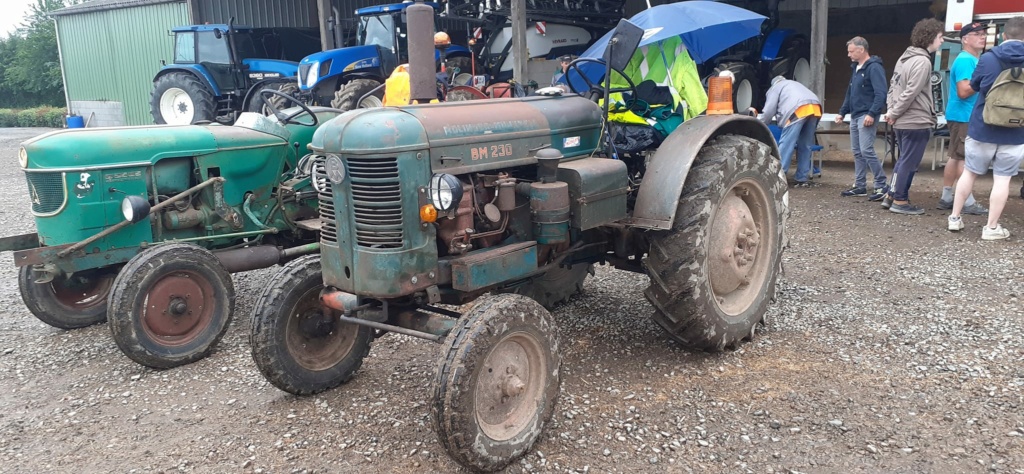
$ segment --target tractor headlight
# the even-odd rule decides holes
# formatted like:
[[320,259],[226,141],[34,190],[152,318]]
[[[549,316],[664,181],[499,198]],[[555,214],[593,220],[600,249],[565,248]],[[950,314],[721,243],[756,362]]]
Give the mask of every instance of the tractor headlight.
[[23,147],[20,147],[18,153],[18,159],[19,165],[23,168],[27,168],[28,160],[27,150]]
[[134,195],[129,195],[124,198],[121,203],[121,210],[125,219],[133,223],[136,223],[144,219],[150,212],[150,205],[148,201],[140,196]]
[[462,199],[463,191],[461,180],[450,174],[434,174],[431,179],[429,193],[431,204],[440,212],[447,212],[456,208]]
[[305,79],[306,87],[311,87],[317,82],[320,63],[317,61],[312,64],[308,71]]

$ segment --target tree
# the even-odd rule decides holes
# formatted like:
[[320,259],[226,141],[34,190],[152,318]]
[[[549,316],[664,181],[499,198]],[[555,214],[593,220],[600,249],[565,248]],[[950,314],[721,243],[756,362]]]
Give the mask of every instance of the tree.
[[17,32],[6,39],[0,39],[0,107],[15,108],[31,107],[47,105],[64,106],[65,100],[57,46],[56,32],[53,20],[48,16],[50,12],[78,2],[80,0],[36,0]]

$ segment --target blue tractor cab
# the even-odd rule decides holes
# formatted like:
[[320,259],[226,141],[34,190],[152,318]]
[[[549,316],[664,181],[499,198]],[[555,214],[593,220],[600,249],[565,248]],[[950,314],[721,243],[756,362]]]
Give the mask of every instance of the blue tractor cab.
[[224,24],[177,26],[171,30],[174,36],[173,62],[163,66],[153,79],[154,86],[150,102],[152,115],[156,124],[190,124],[206,121],[232,122],[245,105],[245,99],[250,90],[272,86],[279,89],[295,88],[294,84],[298,66],[296,62],[269,58],[279,46],[275,44],[276,36],[270,30]]
[[[381,106],[382,91],[371,94],[391,73],[398,65],[408,62],[408,48],[406,31],[405,9],[414,3],[400,3],[362,8],[355,11],[358,22],[356,38],[357,45],[315,53],[303,58],[298,64],[298,87],[308,102],[319,105],[329,105],[337,109],[346,110],[362,107]],[[471,55],[468,48],[453,45],[447,49],[447,57],[451,58]],[[440,4],[427,2],[436,11],[440,11]],[[440,53],[435,51],[435,58],[440,60]]]

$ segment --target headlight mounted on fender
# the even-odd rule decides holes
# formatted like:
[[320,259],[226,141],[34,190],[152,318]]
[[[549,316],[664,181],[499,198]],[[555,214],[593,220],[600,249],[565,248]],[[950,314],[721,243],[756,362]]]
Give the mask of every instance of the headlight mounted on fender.
[[27,151],[24,147],[20,147],[18,153],[18,161],[21,168],[27,168],[28,160],[28,156]]

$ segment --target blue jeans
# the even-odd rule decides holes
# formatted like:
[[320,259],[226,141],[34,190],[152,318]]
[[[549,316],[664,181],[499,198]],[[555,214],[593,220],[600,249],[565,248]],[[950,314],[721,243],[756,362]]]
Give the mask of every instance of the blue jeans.
[[788,170],[795,150],[797,157],[797,168],[793,179],[798,182],[804,182],[808,180],[812,162],[812,153],[811,148],[814,144],[815,131],[820,118],[811,116],[798,121],[787,126],[782,130],[779,146],[781,161],[781,168],[784,174],[788,174]]
[[878,191],[885,187],[887,179],[886,175],[874,149],[877,128],[878,124],[877,120],[870,126],[863,126],[864,119],[868,115],[863,115],[853,119],[850,128],[851,147],[855,158],[855,179],[854,188],[866,188],[866,174],[869,167],[874,178],[874,189]]

